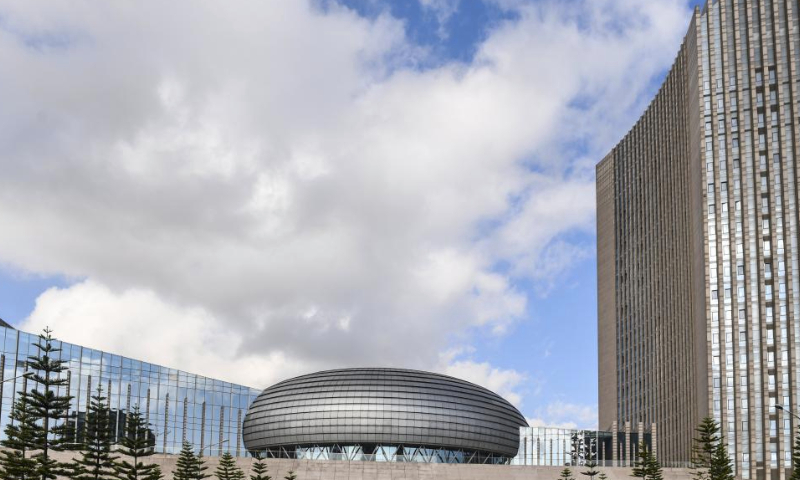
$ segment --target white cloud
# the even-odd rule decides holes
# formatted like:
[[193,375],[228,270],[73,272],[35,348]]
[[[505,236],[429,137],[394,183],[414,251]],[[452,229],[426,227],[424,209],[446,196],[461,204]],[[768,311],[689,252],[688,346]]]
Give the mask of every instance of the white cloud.
[[[600,156],[639,113],[650,90],[649,79],[671,62],[689,13],[679,2],[595,1],[522,5],[519,19],[500,26],[480,45],[474,62],[417,70],[426,55],[404,36],[402,23],[384,14],[370,21],[334,4],[323,12],[302,1],[217,3],[177,2],[96,5],[90,2],[26,2],[3,2],[0,32],[0,170],[0,261],[23,270],[84,279],[71,287],[44,293],[23,329],[35,330],[48,323],[69,340],[251,385],[311,369],[353,365],[388,365],[439,369],[439,354],[477,328],[501,334],[524,314],[529,295],[515,286],[522,277],[549,286],[585,246],[568,242],[565,234],[592,231],[594,198],[590,161]],[[525,372],[499,370],[487,364],[455,359],[443,369],[476,379],[518,401]],[[136,334],[148,340],[131,351]]]
[[534,410],[534,417],[527,419],[530,426],[574,429],[578,428],[587,429],[597,429],[598,414],[596,405],[585,405],[562,401],[555,401]]
[[286,375],[299,374],[306,366],[287,361],[286,357],[279,351],[257,356],[240,354],[241,337],[238,332],[227,329],[201,307],[185,307],[166,303],[151,291],[137,289],[115,292],[92,281],[84,281],[65,289],[53,288],[46,291],[37,299],[37,308],[24,324],[26,330],[37,333],[48,325],[58,325],[57,337],[65,341],[108,350],[115,353],[166,366],[192,366],[194,372],[215,378],[224,378],[250,386],[268,385]]
[[524,374],[512,369],[504,369],[496,368],[487,362],[477,362],[469,358],[464,358],[464,355],[468,355],[474,351],[471,347],[464,347],[447,350],[440,355],[440,364],[439,369],[442,373],[480,385],[500,395],[518,408],[521,408],[523,399],[519,389],[526,378]]
[[567,429],[579,429],[578,425],[574,422],[569,421],[561,423],[550,421],[540,418],[527,418],[528,425],[531,427],[545,427]]

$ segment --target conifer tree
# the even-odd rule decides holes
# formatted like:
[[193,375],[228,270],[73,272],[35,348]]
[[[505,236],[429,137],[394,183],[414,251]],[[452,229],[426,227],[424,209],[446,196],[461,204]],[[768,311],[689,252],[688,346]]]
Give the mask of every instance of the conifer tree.
[[9,416],[11,421],[4,430],[6,439],[0,442],[4,448],[0,453],[0,478],[7,480],[32,480],[37,478],[37,462],[29,455],[36,445],[35,435],[37,431],[36,420],[36,413],[30,404],[27,392],[18,392],[16,401]]
[[792,471],[791,475],[790,480],[800,480],[800,428],[798,428],[794,444],[792,450]]
[[205,472],[207,469],[201,456],[196,456],[193,451],[192,446],[189,442],[184,442],[176,464],[176,468],[173,473],[174,480],[202,480],[209,477]]
[[67,394],[59,395],[58,390],[67,386],[67,379],[60,374],[66,370],[65,361],[56,358],[61,349],[54,345],[55,341],[49,328],[45,328],[34,347],[38,350],[36,355],[28,357],[27,366],[33,371],[29,378],[35,384],[28,396],[28,401],[37,418],[35,438],[37,453],[33,456],[37,464],[37,478],[44,480],[54,480],[58,474],[63,472],[65,465],[51,458],[51,451],[62,451],[66,445],[65,434],[67,430],[66,420],[72,397]]
[[696,480],[711,480],[711,472],[712,462],[716,449],[717,445],[720,441],[720,436],[718,435],[720,428],[716,421],[710,417],[705,417],[696,430],[698,436],[694,439],[694,443],[692,449],[692,464],[691,468],[695,471],[692,476]]
[[271,476],[267,475],[268,469],[262,458],[260,456],[256,456],[252,466],[252,473],[255,473],[250,475],[250,480],[272,480]]
[[220,480],[244,480],[245,478],[244,472],[236,465],[236,461],[229,452],[225,452],[220,459],[219,464],[215,472],[216,477]]
[[631,475],[632,477],[646,479],[646,471],[645,467],[646,459],[646,449],[644,444],[640,442],[637,454],[637,458],[634,463],[634,467]]
[[121,480],[158,480],[163,478],[159,465],[151,463],[147,464],[143,461],[155,452],[155,437],[151,437],[151,431],[140,411],[138,405],[135,405],[127,417],[125,434],[121,442],[120,453],[128,458],[117,462],[115,471]]
[[648,476],[648,480],[663,480],[663,470],[661,465],[650,449],[648,452],[648,464],[647,468]]
[[590,480],[594,480],[594,477],[600,473],[596,468],[597,464],[593,456],[583,465],[588,469],[585,471],[580,473],[589,477]]
[[194,480],[196,475],[196,458],[192,449],[191,445],[186,442],[184,442],[176,463],[176,467],[173,473],[174,480]]
[[709,471],[711,480],[734,480],[733,470],[733,466],[723,439],[721,437],[716,446]]
[[74,461],[73,474],[73,480],[116,480],[115,462],[118,457],[111,455],[111,449],[112,441],[110,427],[110,410],[106,398],[103,394],[102,387],[98,387],[96,395],[92,395],[86,418],[85,438],[81,448],[80,457]]
[[663,472],[660,464],[650,449],[648,449],[645,443],[641,442],[639,445],[637,456],[638,458],[636,462],[631,476],[641,478],[644,480],[663,480]]
[[565,468],[561,471],[559,479],[564,480],[574,480],[572,476],[572,472],[569,468]]
[[284,480],[295,480],[297,479],[297,475],[292,471],[294,470],[289,470],[284,478]]
[[606,476],[605,472],[601,472],[600,474],[599,472],[598,479],[601,480],[607,480],[607,474]]

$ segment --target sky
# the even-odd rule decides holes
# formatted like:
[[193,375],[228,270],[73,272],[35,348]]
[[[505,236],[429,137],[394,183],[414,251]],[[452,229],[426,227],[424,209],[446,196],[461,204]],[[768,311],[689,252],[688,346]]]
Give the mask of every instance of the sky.
[[467,379],[496,391],[516,405],[533,425],[596,427],[597,420],[596,280],[594,166],[641,116],[676,56],[696,0],[322,0],[115,2],[9,0],[0,9],[0,317],[21,329],[35,333],[48,325],[63,340],[258,388],[295,375],[337,367],[386,366],[431,370]]

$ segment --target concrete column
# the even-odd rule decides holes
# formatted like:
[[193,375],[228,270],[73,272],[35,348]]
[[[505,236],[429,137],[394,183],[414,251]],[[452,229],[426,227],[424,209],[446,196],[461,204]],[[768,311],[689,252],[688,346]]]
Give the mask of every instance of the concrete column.
[[[638,443],[640,443],[644,441],[644,429],[643,422],[639,421],[637,426],[638,440],[637,444],[632,446],[633,448],[632,452],[638,452],[639,447]],[[631,465],[635,464],[637,458],[633,455]]]
[[527,449],[527,436],[523,436],[523,465],[527,465],[527,456],[528,458]]
[[619,456],[618,429],[618,425],[616,419],[612,423],[612,435],[613,433],[612,442],[612,466],[620,466],[619,460]]
[[605,451],[605,447],[604,443],[599,443],[599,440],[598,442],[598,451],[599,459],[598,463],[603,466],[605,466],[606,456]]
[[162,452],[167,453],[168,430],[169,420],[169,393],[167,393],[165,397],[164,419],[163,442],[163,448]]
[[622,466],[631,466],[631,452],[633,451],[631,447],[631,422],[626,420],[625,425],[625,434],[626,456],[625,462]]
[[[644,432],[644,429],[643,422],[638,422],[637,429],[638,436],[639,442],[643,442],[644,440],[643,436]],[[638,450],[638,446],[637,445],[637,449],[634,450]]]
[[657,437],[657,430],[656,425],[657,424],[653,423],[650,425],[651,441],[651,447],[653,455],[657,458],[658,458],[658,453],[657,444],[658,446]]

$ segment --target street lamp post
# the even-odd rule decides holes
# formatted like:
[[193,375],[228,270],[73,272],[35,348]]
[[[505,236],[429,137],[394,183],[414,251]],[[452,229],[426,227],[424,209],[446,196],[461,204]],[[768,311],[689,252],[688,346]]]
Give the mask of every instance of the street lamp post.
[[22,374],[11,378],[5,379],[2,380],[2,384],[3,383],[15,380],[19,378],[25,377],[29,377],[30,373],[31,372],[27,372]]
[[[776,405],[776,410],[784,411],[789,413],[791,415],[799,420],[800,420],[800,416],[799,416],[790,410],[785,408],[781,405]],[[794,465],[795,455],[795,448],[792,448],[792,465],[793,469],[798,467],[796,466],[798,465]],[[800,431],[799,430],[798,435],[800,435]]]
[[206,448],[209,448],[221,445],[229,441],[227,439],[220,442],[202,447],[200,450],[199,455],[202,456],[203,452]]
[[779,410],[784,411],[788,413],[799,420],[800,420],[800,415],[796,414],[789,410],[778,404],[777,406],[776,404],[776,409]]

